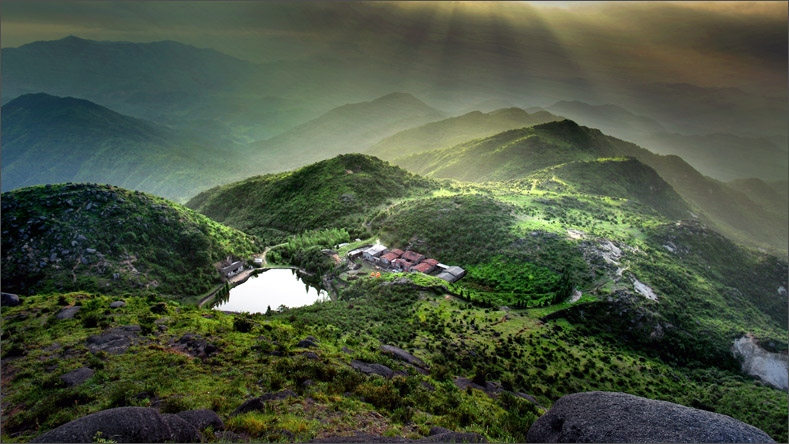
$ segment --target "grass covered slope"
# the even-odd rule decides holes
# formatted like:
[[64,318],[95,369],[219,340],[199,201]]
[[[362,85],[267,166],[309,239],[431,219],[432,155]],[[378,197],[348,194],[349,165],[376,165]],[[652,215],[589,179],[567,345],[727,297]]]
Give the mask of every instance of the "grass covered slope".
[[231,159],[237,158],[229,142],[216,140],[210,142],[142,120],[123,115],[89,101],[67,97],[63,98],[44,94],[26,94],[2,106],[3,191],[39,184],[73,182],[99,182],[149,192],[183,201],[197,191],[222,182],[220,177],[236,174],[242,167],[232,165]]
[[520,182],[525,185],[531,183],[533,187],[567,191],[574,194],[590,194],[628,200],[633,203],[642,205],[645,212],[652,210],[658,214],[670,219],[686,218],[690,216],[688,205],[653,169],[632,158],[601,158],[596,160],[570,162],[535,172]]
[[474,139],[491,136],[500,132],[518,128],[531,126],[562,119],[545,111],[530,114],[521,109],[512,107],[500,109],[486,113],[475,111],[463,115],[425,124],[421,126],[405,130],[383,139],[368,149],[366,153],[388,160],[435,149],[453,146]]
[[2,194],[2,273],[3,291],[26,293],[58,291],[100,291],[114,294],[148,290],[177,298],[203,293],[216,283],[219,275],[212,264],[231,255],[243,257],[255,251],[254,242],[245,234],[212,221],[208,218],[163,198],[106,185],[75,184],[28,187]]
[[480,182],[521,179],[541,169],[575,161],[591,161],[599,158],[632,157],[656,171],[691,207],[703,221],[737,242],[769,249],[774,253],[785,256],[789,235],[786,231],[787,217],[753,201],[744,193],[702,175],[679,157],[657,155],[634,144],[605,135],[598,130],[580,126],[568,120],[500,133],[484,139],[471,141],[452,147],[434,150],[396,159],[394,163],[410,171],[430,177]]
[[499,181],[523,177],[536,170],[575,160],[590,160],[602,157],[613,157],[621,154],[613,147],[607,144],[602,133],[586,131],[570,120],[563,120],[504,132],[479,140],[475,140],[455,146],[431,151],[395,159],[395,163],[411,171],[437,178],[453,178],[459,180],[479,182],[490,181]]
[[[563,321],[542,322],[527,312],[485,310],[427,291],[415,291],[407,285],[383,285],[373,280],[358,280],[336,301],[265,315],[228,314],[148,297],[125,297],[125,307],[108,309],[117,298],[99,294],[75,293],[23,297],[20,307],[2,307],[4,320],[2,337],[4,413],[2,420],[3,442],[25,442],[73,419],[107,408],[126,406],[156,407],[165,413],[204,408],[215,410],[233,435],[222,435],[216,430],[204,432],[206,442],[295,442],[363,432],[393,437],[423,438],[433,426],[481,434],[492,442],[524,442],[526,432],[539,415],[537,404],[548,409],[563,394],[593,390],[619,391],[724,413],[764,429],[778,441],[786,440],[786,393],[760,385],[729,371],[675,367],[588,332],[583,327]],[[292,396],[265,402],[265,409],[233,415],[234,410],[250,398],[289,389]],[[380,351],[382,343],[405,349],[426,363],[424,373]],[[351,366],[353,360],[382,365],[401,373],[390,378],[362,374]],[[69,387],[60,377],[84,366],[93,371],[84,382]],[[74,319],[56,320],[55,315],[63,308],[75,305],[83,307]],[[90,338],[121,334],[129,341],[110,345]],[[495,396],[482,390],[489,382],[503,392]],[[297,343],[312,335],[315,347],[303,348]]]
[[198,195],[188,202],[187,206],[216,220],[249,233],[275,240],[310,229],[329,228],[349,228],[355,236],[368,212],[393,200],[423,193],[434,186],[432,181],[412,174],[373,157],[359,154],[347,154],[313,164],[291,172],[254,177],[238,182],[214,188]]

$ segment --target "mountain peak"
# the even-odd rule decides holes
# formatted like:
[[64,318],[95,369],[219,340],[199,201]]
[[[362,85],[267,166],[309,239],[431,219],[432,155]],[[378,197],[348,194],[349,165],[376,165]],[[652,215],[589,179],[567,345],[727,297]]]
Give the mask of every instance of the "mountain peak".
[[419,99],[413,95],[409,93],[399,92],[392,92],[371,101],[370,103],[393,103],[406,104],[427,107],[429,106]]

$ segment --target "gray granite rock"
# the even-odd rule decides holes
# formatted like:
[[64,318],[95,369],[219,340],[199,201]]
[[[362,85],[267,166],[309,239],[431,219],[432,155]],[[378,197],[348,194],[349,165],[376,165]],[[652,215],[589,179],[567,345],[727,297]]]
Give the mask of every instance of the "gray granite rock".
[[76,370],[67,373],[60,376],[60,378],[68,387],[73,386],[81,384],[91,377],[92,377],[95,372],[91,368],[83,367]]
[[527,442],[553,443],[558,442],[605,442],[609,443],[628,442],[638,443],[667,442],[687,443],[694,442],[712,442],[719,443],[776,442],[760,429],[727,416],[663,401],[652,400],[623,393],[594,391],[568,395],[559,399],[548,412],[537,420],[527,433]]
[[163,415],[153,408],[133,407],[120,407],[94,413],[67,423],[35,438],[32,442],[65,443],[94,442],[98,436],[102,439],[128,443],[147,442],[199,442],[201,438],[196,428],[176,415]]

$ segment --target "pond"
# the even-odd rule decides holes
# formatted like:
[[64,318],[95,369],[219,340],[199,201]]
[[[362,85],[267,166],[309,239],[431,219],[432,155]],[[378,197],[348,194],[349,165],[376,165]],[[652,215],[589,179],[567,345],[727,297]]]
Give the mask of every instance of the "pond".
[[314,285],[307,284],[299,276],[295,270],[289,269],[271,269],[249,278],[246,282],[230,289],[229,295],[218,296],[211,307],[216,310],[236,312],[265,313],[269,307],[276,312],[283,305],[289,308],[299,307],[312,304],[317,301],[329,301],[330,297],[327,292]]

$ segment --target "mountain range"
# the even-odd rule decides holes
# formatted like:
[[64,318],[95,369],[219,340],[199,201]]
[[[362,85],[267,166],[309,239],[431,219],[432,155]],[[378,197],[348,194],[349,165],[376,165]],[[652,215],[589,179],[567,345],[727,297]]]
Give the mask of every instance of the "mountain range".
[[35,184],[49,184],[67,182],[100,182],[154,193],[183,201],[199,190],[221,183],[229,177],[243,177],[242,147],[230,141],[215,137],[198,137],[188,132],[175,130],[147,121],[123,115],[86,100],[68,97],[62,98],[42,93],[23,95],[2,106],[2,142],[3,146],[2,189],[7,190]]

